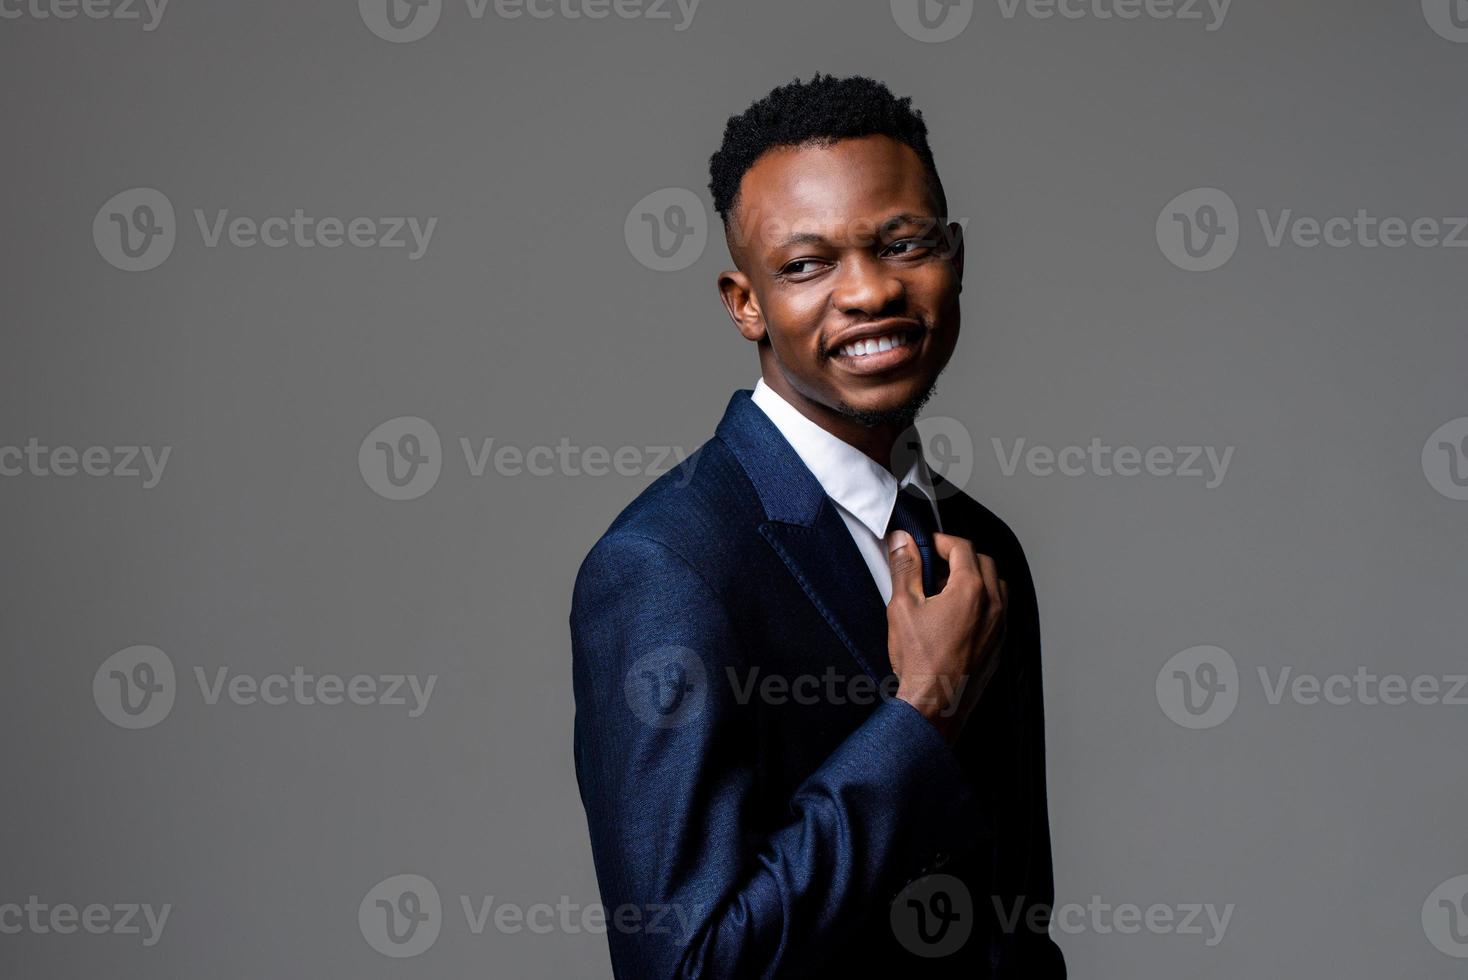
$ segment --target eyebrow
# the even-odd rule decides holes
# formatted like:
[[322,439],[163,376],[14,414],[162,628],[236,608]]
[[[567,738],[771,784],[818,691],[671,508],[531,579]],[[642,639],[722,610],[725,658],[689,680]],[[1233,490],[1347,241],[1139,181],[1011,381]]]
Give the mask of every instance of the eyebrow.
[[[899,226],[911,224],[936,224],[941,220],[935,216],[904,212],[890,216],[875,224],[875,231],[879,233]],[[796,232],[776,243],[775,248],[782,249],[802,245],[816,245],[828,243],[828,239],[823,235],[812,232]]]

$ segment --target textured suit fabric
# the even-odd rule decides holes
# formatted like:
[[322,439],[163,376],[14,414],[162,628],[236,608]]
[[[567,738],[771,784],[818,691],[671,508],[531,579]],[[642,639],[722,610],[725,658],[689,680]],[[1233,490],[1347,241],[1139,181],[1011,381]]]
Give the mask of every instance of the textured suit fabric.
[[[571,613],[577,779],[585,808],[615,974],[621,979],[867,976],[1063,978],[1063,960],[1046,932],[1053,891],[1046,801],[1038,619],[1031,577],[1019,544],[1001,520],[947,483],[938,485],[942,526],[993,556],[1010,589],[1008,633],[999,668],[957,746],[951,748],[913,707],[881,694],[893,692],[883,601],[834,505],[769,419],[741,391],[735,393],[713,439],[651,486],[618,517],[585,559],[576,580]],[[908,884],[930,874],[953,875],[972,901],[971,934],[956,952],[936,958],[914,955],[889,925],[892,902]]]

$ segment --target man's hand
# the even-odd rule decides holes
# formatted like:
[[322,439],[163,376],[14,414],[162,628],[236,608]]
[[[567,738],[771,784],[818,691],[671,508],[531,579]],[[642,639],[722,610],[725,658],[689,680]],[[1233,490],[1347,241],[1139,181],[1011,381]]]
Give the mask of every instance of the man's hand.
[[887,539],[893,590],[887,608],[889,657],[899,681],[896,697],[914,705],[952,745],[997,666],[1004,635],[1008,585],[999,578],[991,557],[976,554],[970,541],[941,533],[933,535],[936,554],[946,561],[950,572],[941,592],[931,597],[924,597],[920,556],[910,534],[895,530]]

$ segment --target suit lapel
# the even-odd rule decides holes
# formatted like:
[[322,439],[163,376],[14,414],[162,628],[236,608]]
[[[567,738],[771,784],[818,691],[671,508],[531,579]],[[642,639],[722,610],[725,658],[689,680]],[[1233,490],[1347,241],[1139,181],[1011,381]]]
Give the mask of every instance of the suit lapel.
[[887,630],[885,606],[863,558],[833,503],[827,498],[812,527],[772,521],[760,525],[760,530],[811,600],[865,672],[879,681],[893,672],[886,649]]
[[788,442],[760,408],[750,400],[750,391],[736,391],[716,432],[746,471],[760,499],[767,519],[759,525],[759,531],[863,671],[880,681],[892,672],[886,649],[886,616],[884,604],[862,556],[835,506]]

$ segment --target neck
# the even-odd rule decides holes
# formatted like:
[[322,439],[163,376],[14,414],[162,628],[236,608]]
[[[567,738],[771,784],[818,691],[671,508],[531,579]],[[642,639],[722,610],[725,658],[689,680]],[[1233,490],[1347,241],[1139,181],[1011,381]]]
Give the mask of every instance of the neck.
[[868,426],[824,404],[807,397],[789,385],[781,373],[771,365],[763,365],[762,376],[764,383],[815,424],[860,451],[890,473],[893,465],[893,450],[897,440],[908,427],[891,424]]

